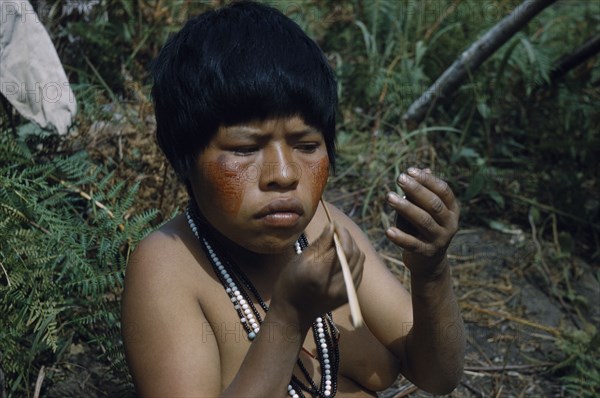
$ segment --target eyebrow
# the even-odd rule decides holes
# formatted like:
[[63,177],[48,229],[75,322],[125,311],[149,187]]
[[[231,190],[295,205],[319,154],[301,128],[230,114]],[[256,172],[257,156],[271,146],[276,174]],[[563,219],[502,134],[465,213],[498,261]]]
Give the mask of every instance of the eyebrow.
[[[235,128],[227,130],[227,136],[231,138],[244,139],[252,139],[259,140],[264,139],[270,135],[265,133],[264,133],[259,129],[253,127],[247,126],[236,126]],[[321,134],[318,130],[312,127],[308,126],[307,127],[302,129],[303,130],[289,132],[288,135],[292,136],[293,138],[297,139],[310,134]]]

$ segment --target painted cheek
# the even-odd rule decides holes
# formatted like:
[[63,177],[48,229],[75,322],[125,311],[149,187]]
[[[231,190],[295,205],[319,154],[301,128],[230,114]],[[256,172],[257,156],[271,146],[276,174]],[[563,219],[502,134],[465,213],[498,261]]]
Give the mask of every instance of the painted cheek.
[[207,178],[210,187],[214,189],[213,195],[215,204],[225,213],[234,216],[238,214],[244,195],[244,177],[245,169],[237,162],[227,162],[220,156],[216,162],[207,162],[206,166]]
[[329,173],[329,160],[327,156],[324,156],[321,160],[315,162],[310,165],[311,177],[311,195],[314,207],[319,201],[321,197],[328,179]]

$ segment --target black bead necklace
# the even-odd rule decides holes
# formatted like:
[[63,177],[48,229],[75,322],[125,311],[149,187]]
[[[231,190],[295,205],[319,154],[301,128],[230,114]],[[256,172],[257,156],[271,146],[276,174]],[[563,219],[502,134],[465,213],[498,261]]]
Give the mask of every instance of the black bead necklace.
[[[268,312],[268,307],[253,284],[236,264],[224,255],[224,251],[215,244],[216,240],[210,238],[212,227],[198,216],[194,204],[189,204],[185,213],[190,228],[200,242],[202,247],[211,263],[213,269],[231,300],[249,340],[254,340],[259,332],[263,320],[252,299],[251,294],[264,311]],[[331,312],[316,319],[312,326],[312,330],[321,371],[320,388],[315,382],[298,356],[297,365],[308,383],[306,384],[293,374],[288,387],[288,395],[293,398],[305,398],[304,391],[315,397],[334,397],[337,391],[337,376],[339,365],[339,332],[334,324]],[[295,244],[295,250],[299,256],[308,245],[308,240],[303,232]],[[198,224],[204,225],[202,231],[198,228]]]

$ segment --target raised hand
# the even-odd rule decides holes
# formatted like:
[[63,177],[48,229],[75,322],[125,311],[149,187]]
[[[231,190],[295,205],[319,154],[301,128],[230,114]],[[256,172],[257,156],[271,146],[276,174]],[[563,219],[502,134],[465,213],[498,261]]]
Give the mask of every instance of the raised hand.
[[403,258],[406,265],[411,271],[413,277],[435,278],[442,272],[445,265],[445,254],[452,238],[457,231],[460,210],[456,198],[447,183],[433,175],[429,169],[424,170],[410,167],[407,172],[400,175],[397,182],[406,195],[405,199],[393,192],[388,192],[387,200],[397,213],[397,217],[408,223],[409,227],[402,230],[396,227],[389,228],[386,232],[388,239],[404,249]]
[[[335,249],[333,238],[334,227],[329,223],[317,240],[312,243],[298,258],[288,264],[281,273],[276,284],[271,305],[284,306],[290,311],[295,312],[295,316],[302,322],[312,323],[315,318],[344,304],[347,300],[346,290],[343,275]],[[355,286],[359,286],[361,280],[365,256],[349,233],[345,228],[336,226],[336,231],[350,268]]]

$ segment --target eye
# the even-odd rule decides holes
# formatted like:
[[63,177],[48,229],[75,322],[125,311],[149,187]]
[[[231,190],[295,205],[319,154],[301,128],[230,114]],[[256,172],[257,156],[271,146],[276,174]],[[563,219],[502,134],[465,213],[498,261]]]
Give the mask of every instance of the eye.
[[318,143],[300,143],[295,147],[298,149],[303,152],[308,153],[313,153],[319,148],[320,144]]
[[232,148],[231,150],[235,155],[240,156],[248,156],[258,151],[258,147],[254,146],[248,146],[244,147],[240,147]]

